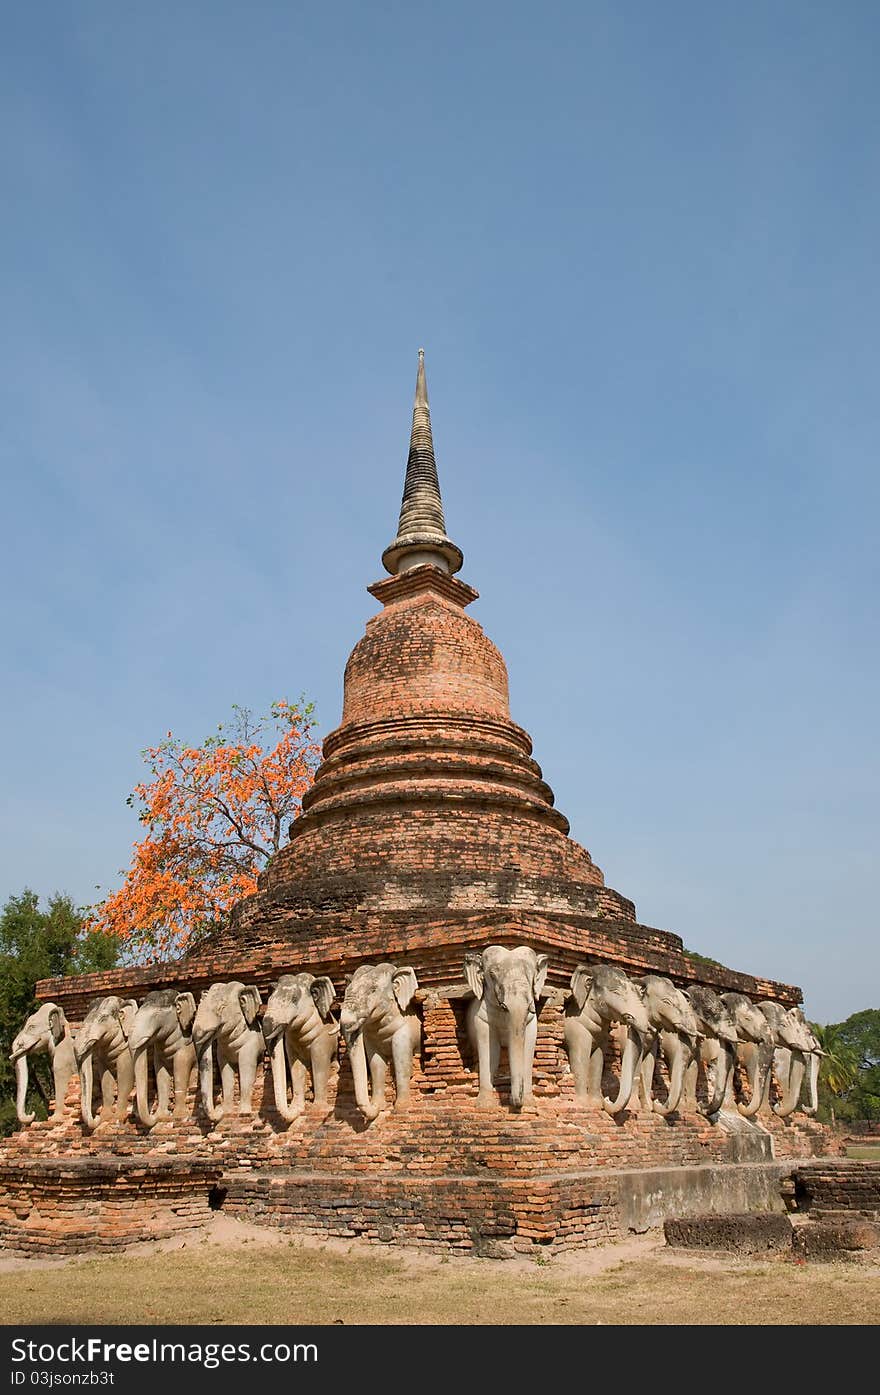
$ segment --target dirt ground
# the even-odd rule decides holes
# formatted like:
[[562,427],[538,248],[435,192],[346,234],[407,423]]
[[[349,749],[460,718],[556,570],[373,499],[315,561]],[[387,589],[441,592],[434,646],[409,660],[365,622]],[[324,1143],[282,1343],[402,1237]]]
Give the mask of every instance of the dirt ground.
[[218,1216],[206,1230],[164,1243],[131,1247],[116,1257],[39,1261],[0,1259],[0,1312],[3,1324],[92,1322],[208,1324],[212,1323],[513,1324],[657,1325],[876,1324],[880,1318],[880,1263],[805,1263],[777,1256],[752,1260],[671,1251],[656,1234],[539,1263],[525,1258],[503,1261],[424,1255],[412,1250],[390,1250],[358,1242],[297,1239]]

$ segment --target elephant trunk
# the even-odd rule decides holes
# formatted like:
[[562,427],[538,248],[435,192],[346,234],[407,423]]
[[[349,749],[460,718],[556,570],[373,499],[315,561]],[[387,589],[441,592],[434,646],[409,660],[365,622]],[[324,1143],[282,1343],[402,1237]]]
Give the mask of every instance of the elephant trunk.
[[147,1128],[153,1128],[158,1120],[158,1107],[151,1112],[149,1104],[148,1057],[148,1047],[142,1046],[134,1056],[134,1070],[136,1093],[136,1107],[139,1120]]
[[603,1096],[603,1107],[611,1114],[617,1114],[627,1107],[631,1097],[636,1073],[641,1063],[642,1051],[642,1042],[635,1029],[630,1027],[627,1031],[626,1041],[622,1055],[620,1081],[617,1099],[613,1101]]
[[379,1110],[370,1097],[364,1041],[362,1031],[346,1034],[346,1044],[351,1064],[356,1103],[367,1120],[373,1120],[378,1116]]
[[802,1106],[804,1113],[809,1116],[815,1115],[818,1104],[817,1091],[819,1070],[821,1058],[819,1052],[810,1052],[807,1069],[808,1093],[808,1102]]
[[[750,1118],[755,1116],[761,1107],[769,1090],[772,1061],[772,1047],[762,1047],[752,1046],[752,1053],[753,1067],[748,1072],[750,1092],[750,1100],[748,1105],[737,1102],[738,1112],[744,1117]],[[764,1079],[761,1079],[761,1069],[763,1057],[767,1057]]]
[[664,1116],[668,1116],[675,1112],[679,1105],[684,1085],[685,1069],[685,1057],[689,1060],[691,1055],[684,1042],[681,1042],[674,1061],[670,1078],[667,1098],[665,1102],[654,1100],[654,1110]]
[[298,1117],[300,1112],[291,1106],[288,1100],[287,1075],[287,1068],[284,1035],[282,1031],[278,1033],[271,1050],[271,1064],[275,1106],[278,1113],[285,1122],[291,1123]]
[[25,1053],[16,1058],[14,1063],[16,1083],[16,1115],[19,1122],[23,1124],[30,1124],[36,1117],[35,1113],[26,1113],[26,1099],[28,1084],[29,1071],[27,1054]]
[[87,1129],[92,1130],[96,1127],[97,1122],[93,1115],[92,1109],[93,1083],[93,1057],[90,1051],[80,1060],[81,1103],[81,1113],[83,1121]]
[[526,1056],[525,1034],[530,1004],[515,1001],[508,1003],[509,1033],[507,1045],[510,1080],[510,1105],[513,1110],[521,1110],[525,1097]]
[[778,1117],[786,1117],[794,1112],[797,1107],[799,1101],[806,1063],[803,1056],[800,1052],[792,1052],[786,1090],[783,1099],[773,1108]]
[[208,1037],[198,1043],[199,1088],[203,1106],[210,1121],[216,1124],[223,1116],[223,1104],[215,1102],[214,1095],[214,1067],[213,1044],[212,1038]]
[[725,1041],[718,1040],[719,1053],[716,1057],[714,1091],[713,1097],[701,1111],[705,1115],[710,1116],[718,1112],[721,1108],[725,1099],[731,1074],[734,1067],[735,1053],[733,1045]]

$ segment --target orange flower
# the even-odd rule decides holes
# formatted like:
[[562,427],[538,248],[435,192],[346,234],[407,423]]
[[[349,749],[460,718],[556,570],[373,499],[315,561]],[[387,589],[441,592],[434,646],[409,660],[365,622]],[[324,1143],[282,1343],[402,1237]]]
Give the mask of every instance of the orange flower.
[[321,751],[313,736],[313,707],[302,699],[294,705],[285,700],[273,703],[269,714],[257,718],[247,709],[235,706],[233,719],[196,748],[175,740],[170,732],[163,743],[142,753],[152,777],[136,786],[128,802],[139,802],[138,817],[147,830],[145,838],[133,844],[131,864],[120,887],[92,909],[91,924],[123,939],[130,963],[173,958],[222,923],[237,900],[256,891],[258,874],[281,845],[290,822],[300,813],[302,797],[311,784]]

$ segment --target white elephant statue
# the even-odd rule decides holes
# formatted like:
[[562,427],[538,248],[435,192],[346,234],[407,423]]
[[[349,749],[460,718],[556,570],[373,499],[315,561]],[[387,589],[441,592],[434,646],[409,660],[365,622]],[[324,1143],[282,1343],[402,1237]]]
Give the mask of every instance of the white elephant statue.
[[14,1064],[16,1081],[16,1117],[21,1124],[30,1124],[36,1116],[25,1109],[28,1084],[28,1057],[43,1053],[48,1054],[52,1068],[54,1095],[51,1119],[56,1122],[63,1117],[65,1096],[71,1078],[77,1074],[77,1065],[74,1052],[74,1035],[62,1008],[55,1003],[49,1002],[42,1005],[27,1018],[21,1030],[13,1041],[9,1061]]
[[[214,983],[201,995],[193,1022],[192,1037],[198,1063],[200,1096],[208,1118],[214,1123],[233,1110],[236,1072],[239,1080],[239,1115],[246,1116],[252,1114],[252,1097],[258,1067],[266,1048],[260,1022],[261,997],[258,987],[238,981]],[[216,1103],[214,1095],[214,1058],[215,1050],[221,1078],[222,1104]]]
[[720,995],[732,1014],[736,1025],[738,1039],[737,1056],[747,1072],[750,1095],[749,1104],[737,1101],[738,1112],[745,1117],[753,1117],[768,1103],[772,1074],[774,1044],[771,1026],[764,1015],[746,995],[735,992],[728,992]]
[[81,1111],[83,1122],[90,1131],[99,1123],[93,1112],[93,1092],[95,1077],[99,1080],[102,1100],[101,1117],[108,1117],[113,1111],[119,1123],[127,1117],[130,1097],[134,1082],[134,1070],[129,1040],[137,1005],[135,999],[123,999],[115,995],[109,995],[92,1002],[75,1039],[74,1048],[81,1082]]
[[706,1079],[707,1097],[706,1104],[696,1106],[708,1117],[715,1115],[722,1107],[732,1080],[736,1057],[738,1038],[735,1018],[730,1008],[715,991],[705,985],[695,984],[685,990],[695,1015],[700,1034],[698,1059],[693,1068],[693,1083],[689,1091],[690,1097],[696,1101],[696,1075],[698,1067],[702,1067]]
[[[646,975],[635,981],[635,987],[642,995],[653,1034],[653,1040],[643,1052],[640,1087],[644,1107],[666,1116],[673,1114],[678,1108],[684,1093],[688,1068],[696,1060],[700,1028],[690,1000],[667,976]],[[662,1101],[654,1097],[653,1086],[656,1063],[661,1054],[665,1062],[669,1081],[666,1100]]]
[[777,1116],[786,1117],[797,1109],[804,1083],[808,1086],[808,1103],[803,1106],[804,1112],[809,1115],[816,1113],[817,1099],[818,1071],[823,1053],[818,1041],[799,1008],[785,1009],[780,1003],[770,1000],[758,1002],[757,1007],[767,1019],[773,1036],[774,1048],[774,1065],[783,1098],[772,1106]]
[[[577,1096],[582,1100],[600,1101],[607,1112],[616,1114],[627,1108],[640,1070],[643,1052],[652,1044],[653,1033],[642,994],[622,970],[613,965],[580,963],[575,969],[571,981],[571,993],[565,1008],[564,1035]],[[610,1047],[612,1031],[619,1023],[624,1033],[618,1094],[615,1100],[602,1096],[602,1079],[605,1057]]]
[[[328,977],[316,977],[306,972],[282,976],[272,988],[262,1021],[262,1030],[266,1045],[271,1054],[273,1086],[276,1109],[283,1120],[290,1123],[304,1111],[307,1075],[311,1072],[314,1103],[320,1106],[327,1106],[330,1074],[337,1052],[339,1027],[333,1020],[328,1020],[336,995],[332,980]],[[293,1099],[288,1100],[288,1072]]]
[[410,1084],[414,1057],[421,1047],[421,1024],[412,1006],[418,986],[416,974],[412,968],[384,962],[374,965],[362,965],[355,972],[346,985],[339,1025],[350,1057],[357,1105],[368,1120],[374,1119],[385,1106],[386,1065],[392,1063],[396,1092],[396,1108],[404,1108],[410,1101]]
[[523,945],[511,948],[491,944],[481,952],[468,952],[465,957],[465,974],[475,1000],[468,1007],[468,1029],[478,1062],[479,1076],[478,1104],[488,1107],[496,1103],[494,1088],[502,1045],[507,1051],[510,1076],[510,1104],[515,1111],[534,1103],[532,1088],[533,1061],[537,1035],[538,1002],[547,976],[548,957]]
[[[171,989],[151,991],[137,1009],[129,1039],[134,1068],[137,1114],[142,1124],[149,1128],[169,1117],[170,1094],[173,1086],[174,1102],[174,1119],[186,1117],[188,1092],[196,1065],[196,1056],[192,1038],[192,1031],[196,1008],[194,994]],[[155,1109],[151,1109],[149,1101],[149,1059],[152,1054],[157,1098]]]

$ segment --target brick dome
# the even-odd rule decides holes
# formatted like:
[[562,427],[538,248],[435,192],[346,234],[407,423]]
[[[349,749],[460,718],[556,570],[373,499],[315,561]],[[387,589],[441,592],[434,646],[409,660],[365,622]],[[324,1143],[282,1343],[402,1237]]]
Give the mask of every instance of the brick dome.
[[604,907],[634,920],[632,904],[604,889],[604,879],[586,851],[568,837],[569,822],[554,807],[553,794],[532,757],[530,736],[509,717],[507,670],[500,652],[464,609],[478,593],[433,564],[422,564],[369,588],[384,607],[370,622],[346,665],[342,724],[325,740],[323,761],[291,832],[291,843],[278,854],[260,883],[264,892],[282,891],[288,907],[304,896],[309,905],[330,895],[349,909],[402,909],[406,907],[593,910],[601,887]]

